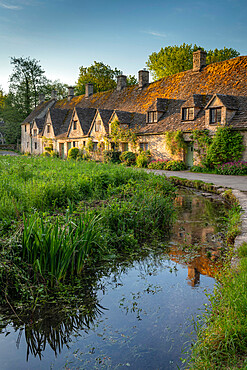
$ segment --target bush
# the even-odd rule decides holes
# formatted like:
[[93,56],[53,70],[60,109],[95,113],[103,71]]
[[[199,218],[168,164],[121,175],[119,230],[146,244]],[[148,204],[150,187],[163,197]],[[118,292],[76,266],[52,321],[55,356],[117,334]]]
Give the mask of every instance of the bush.
[[120,151],[110,150],[105,150],[103,154],[105,164],[106,163],[120,163],[120,157],[121,153]]
[[148,165],[148,168],[151,169],[163,170],[168,162],[168,160],[167,160],[157,159],[159,160],[155,160],[151,161]]
[[146,151],[144,152],[145,151],[141,152],[137,157],[136,160],[136,164],[138,168],[147,168],[147,167],[149,163],[151,158],[151,154],[150,151]]
[[79,149],[76,147],[72,147],[74,148],[69,149],[68,154],[67,160],[68,158],[68,160],[72,159],[76,159],[79,153]]
[[233,162],[238,161],[241,157],[244,149],[243,140],[243,136],[238,132],[229,127],[219,127],[217,131],[212,143],[209,148],[205,159],[205,163],[206,167],[214,168],[223,163]]
[[164,168],[166,170],[177,171],[181,171],[186,169],[186,166],[184,162],[183,161],[175,160],[171,160],[173,161],[168,161]]
[[231,162],[220,165],[216,168],[216,172],[217,174],[230,175],[247,175],[247,162],[241,161],[237,161],[239,162]]
[[120,155],[119,159],[128,166],[135,165],[136,161],[136,154],[130,151],[125,151]]

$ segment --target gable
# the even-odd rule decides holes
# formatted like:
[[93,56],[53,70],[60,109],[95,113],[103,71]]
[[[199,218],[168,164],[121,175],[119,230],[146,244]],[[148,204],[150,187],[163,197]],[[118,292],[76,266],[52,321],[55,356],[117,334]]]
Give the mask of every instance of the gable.
[[106,133],[106,132],[102,118],[99,112],[97,112],[93,120],[91,127],[89,131],[89,136],[101,135],[105,135]]
[[80,121],[78,115],[76,111],[74,111],[71,120],[70,125],[68,131],[68,137],[70,138],[74,138],[84,136],[84,134],[82,130]]

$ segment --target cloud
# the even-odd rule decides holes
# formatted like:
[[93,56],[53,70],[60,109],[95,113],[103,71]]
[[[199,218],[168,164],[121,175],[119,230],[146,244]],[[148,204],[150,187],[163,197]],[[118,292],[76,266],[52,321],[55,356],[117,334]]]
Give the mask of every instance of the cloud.
[[0,7],[1,7],[5,9],[14,10],[18,10],[22,9],[20,6],[7,4],[0,1]]
[[144,31],[142,32],[153,36],[158,37],[166,38],[167,36],[168,35],[159,32],[151,31]]

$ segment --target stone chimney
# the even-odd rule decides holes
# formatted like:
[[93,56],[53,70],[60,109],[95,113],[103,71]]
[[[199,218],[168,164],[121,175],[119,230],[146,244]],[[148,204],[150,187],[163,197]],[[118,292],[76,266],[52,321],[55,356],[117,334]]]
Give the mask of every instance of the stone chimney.
[[149,84],[149,71],[147,71],[144,67],[144,69],[139,71],[138,74],[138,80],[139,88],[143,88],[145,86]]
[[89,98],[92,94],[93,96],[93,84],[91,83],[89,83],[85,85],[85,98]]
[[41,93],[39,95],[39,104],[43,103],[45,100],[45,94]]
[[52,90],[51,95],[51,99],[53,99],[57,100],[57,91],[56,90]]
[[72,87],[68,87],[68,101],[71,101],[74,96],[74,88]]
[[202,70],[206,65],[206,58],[207,54],[206,51],[204,51],[200,49],[199,49],[193,53],[193,71],[198,72]]
[[121,91],[123,89],[127,86],[127,76],[123,75],[119,75],[118,77],[117,75],[117,91]]

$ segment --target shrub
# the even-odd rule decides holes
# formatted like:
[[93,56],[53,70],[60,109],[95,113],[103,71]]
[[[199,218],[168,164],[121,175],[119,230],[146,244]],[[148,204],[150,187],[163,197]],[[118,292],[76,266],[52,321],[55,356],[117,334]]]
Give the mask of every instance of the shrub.
[[129,151],[125,151],[120,155],[119,159],[128,166],[133,165],[135,165],[136,161],[136,154],[133,152]]
[[120,163],[120,158],[119,160],[121,153],[120,151],[110,150],[105,150],[103,154],[104,158],[104,162],[107,163]]
[[183,161],[175,160],[171,160],[173,161],[168,161],[164,168],[166,170],[177,171],[181,171],[186,169],[186,166],[184,162]]
[[148,168],[151,169],[163,170],[168,162],[168,160],[167,160],[157,159],[159,160],[155,160],[151,161],[148,165]]
[[151,155],[150,151],[146,151],[144,152],[145,151],[141,152],[137,157],[136,160],[136,164],[138,168],[147,168],[148,165],[150,161]]
[[68,160],[72,159],[76,159],[79,153],[79,149],[76,147],[72,147],[74,148],[69,149],[68,154],[67,160],[68,158]]
[[241,161],[237,161],[239,162],[233,162],[225,163],[221,165],[218,165],[217,169],[216,167],[216,172],[217,174],[230,175],[247,175],[247,162]]
[[238,132],[229,127],[219,127],[217,131],[212,143],[209,148],[205,159],[205,163],[207,167],[216,167],[224,163],[230,162],[234,162],[240,159],[242,155],[244,149],[243,140],[243,136]]

